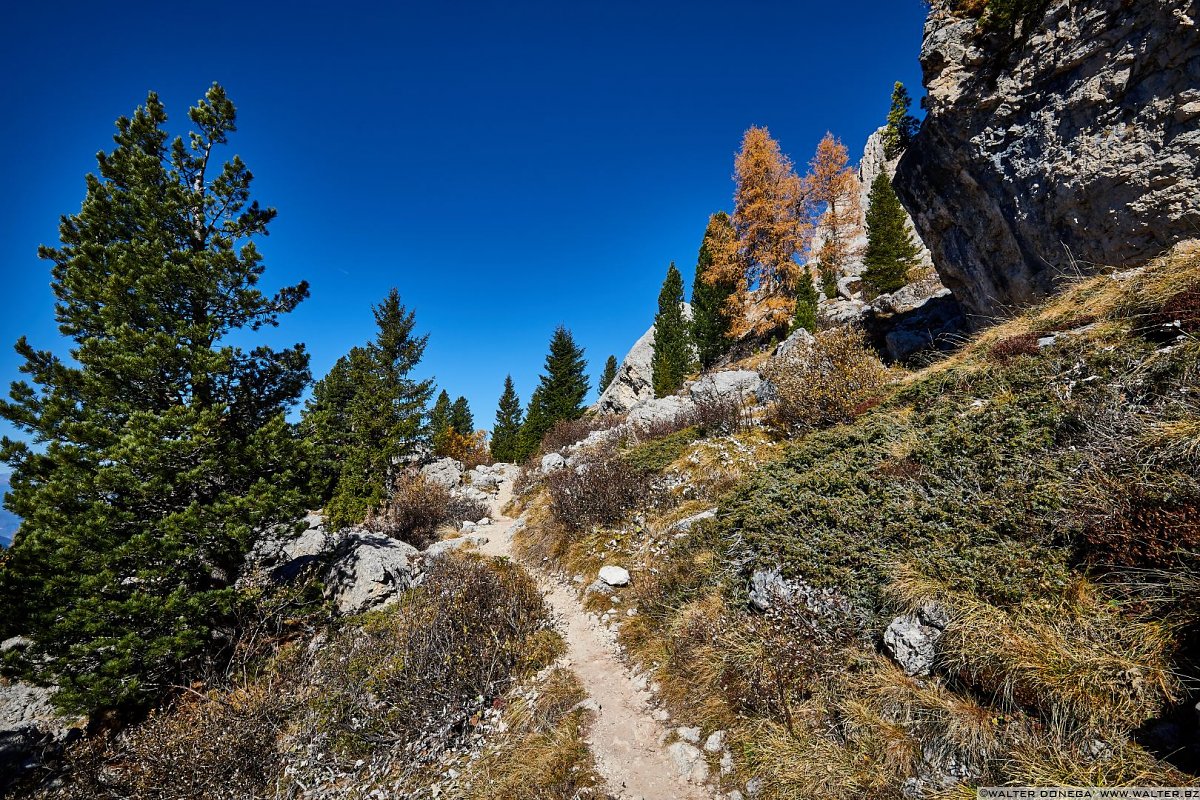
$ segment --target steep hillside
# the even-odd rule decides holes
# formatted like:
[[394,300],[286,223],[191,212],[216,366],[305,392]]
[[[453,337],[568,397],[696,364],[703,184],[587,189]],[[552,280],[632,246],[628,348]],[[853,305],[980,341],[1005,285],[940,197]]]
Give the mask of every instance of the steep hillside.
[[917,137],[900,162],[895,184],[944,282],[971,312],[986,320],[1037,299],[1078,271],[1089,272],[1097,265],[1134,266],[1200,230],[1200,35],[1196,0],[1057,0],[1042,3],[1004,3],[1005,8],[1029,8],[1032,13],[1017,27],[953,9],[986,7],[987,3],[939,2],[928,19],[921,56],[928,114]]
[[[1200,244],[1187,244],[1145,268],[1080,281],[1043,305],[978,337],[952,358],[897,379],[871,402],[857,404],[852,422],[825,428],[814,418],[788,428],[800,436],[775,444],[782,420],[768,414],[765,429],[744,419],[731,436],[689,417],[676,424],[590,437],[591,445],[569,451],[574,468],[537,476],[522,500],[527,527],[519,534],[528,555],[549,558],[585,586],[601,565],[620,565],[633,575],[630,589],[588,588],[587,600],[659,687],[659,700],[678,723],[733,744],[730,764],[712,762],[712,781],[724,790],[767,798],[968,797],[978,785],[1198,785],[1200,746],[1194,714],[1200,611],[1196,566],[1200,548]],[[642,477],[620,483],[609,463]]]

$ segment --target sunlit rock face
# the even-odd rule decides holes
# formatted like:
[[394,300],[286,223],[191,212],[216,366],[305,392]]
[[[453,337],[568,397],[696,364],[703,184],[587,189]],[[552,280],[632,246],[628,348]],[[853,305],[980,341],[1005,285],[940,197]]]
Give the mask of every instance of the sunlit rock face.
[[929,113],[919,134],[900,161],[895,184],[943,280],[979,324],[1039,298],[1064,279],[1099,265],[1131,266],[1145,261],[1200,230],[1200,0],[1052,0],[1045,13],[1012,41],[976,34],[976,22],[935,11],[927,22],[921,57]]

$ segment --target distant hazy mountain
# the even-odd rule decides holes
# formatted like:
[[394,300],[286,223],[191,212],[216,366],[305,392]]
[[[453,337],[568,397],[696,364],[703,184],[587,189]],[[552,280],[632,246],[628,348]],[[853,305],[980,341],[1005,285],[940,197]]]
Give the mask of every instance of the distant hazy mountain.
[[[6,547],[10,545],[13,537],[20,523],[20,518],[5,509],[0,508],[0,547]],[[0,496],[7,492],[9,487],[9,474],[0,474]]]

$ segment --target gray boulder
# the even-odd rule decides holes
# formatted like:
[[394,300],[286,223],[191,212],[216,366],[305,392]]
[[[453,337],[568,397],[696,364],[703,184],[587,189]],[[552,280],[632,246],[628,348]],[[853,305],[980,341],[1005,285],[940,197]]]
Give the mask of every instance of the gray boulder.
[[430,545],[422,552],[426,559],[433,559],[438,558],[450,552],[466,547],[478,547],[488,543],[488,537],[481,534],[468,534],[454,538],[441,540]]
[[543,475],[547,475],[558,470],[565,468],[567,465],[567,459],[562,455],[558,453],[550,453],[542,458],[540,464],[540,468]]
[[47,752],[56,750],[69,741],[82,735],[82,729],[76,726],[81,721],[58,715],[50,701],[56,689],[36,686],[17,681],[0,686],[0,794],[25,772],[38,766]]
[[815,337],[807,330],[802,328],[798,328],[776,347],[774,354],[777,356],[786,355],[794,351],[798,348],[802,348],[806,349],[812,347],[815,343]]
[[[654,398],[651,363],[654,350],[654,329],[652,325],[635,343],[622,361],[613,380],[599,398],[592,409],[602,414],[627,414],[638,404]],[[683,309],[685,319],[691,319],[691,306],[685,303]]]
[[694,404],[708,400],[738,397],[745,399],[756,394],[759,390],[762,383],[762,377],[758,372],[747,370],[727,370],[710,373],[700,378],[691,385],[688,393]]
[[689,533],[694,526],[699,523],[706,520],[715,518],[717,510],[712,508],[681,520],[669,526],[665,532],[677,535],[683,535]]
[[775,569],[753,571],[750,583],[749,600],[752,606],[760,611],[765,611],[771,608],[777,602],[785,602],[791,598],[794,592],[793,588],[783,577],[779,570]]
[[501,475],[490,469],[483,467],[478,467],[467,472],[467,480],[470,485],[485,492],[493,492],[498,489],[499,485],[503,479]]
[[682,416],[693,413],[695,409],[695,402],[689,397],[668,396],[663,398],[651,399],[640,403],[631,410],[628,417],[628,422],[631,427],[643,429],[651,425],[670,422]]
[[885,652],[908,676],[927,676],[931,673],[936,654],[936,644],[942,633],[942,628],[927,624],[932,620],[928,614],[905,614],[894,619],[888,626],[883,635],[883,644]]
[[421,468],[421,474],[426,480],[449,489],[458,486],[461,482],[465,471],[464,464],[452,458],[441,458]]
[[399,594],[419,581],[418,550],[409,544],[387,536],[361,531],[350,532],[340,545],[334,561],[327,572],[326,593],[342,615],[355,614],[390,604]]

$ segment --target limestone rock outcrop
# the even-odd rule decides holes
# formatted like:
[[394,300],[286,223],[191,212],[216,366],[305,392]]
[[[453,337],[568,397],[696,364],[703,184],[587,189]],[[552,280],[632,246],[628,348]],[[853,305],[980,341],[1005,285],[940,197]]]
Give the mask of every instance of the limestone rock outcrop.
[[975,19],[957,18],[935,8],[927,22],[921,56],[928,114],[919,134],[900,161],[894,185],[930,250],[941,279],[979,324],[1047,294],[1064,278],[1094,265],[1135,266],[1200,229],[1200,0],[1055,0],[1012,41],[978,33]]
[[[654,350],[654,326],[652,325],[635,343],[622,361],[613,380],[599,398],[593,409],[602,414],[626,414],[638,404],[654,398],[652,382],[652,361]],[[685,319],[692,319],[691,305],[684,303],[683,310]]]

